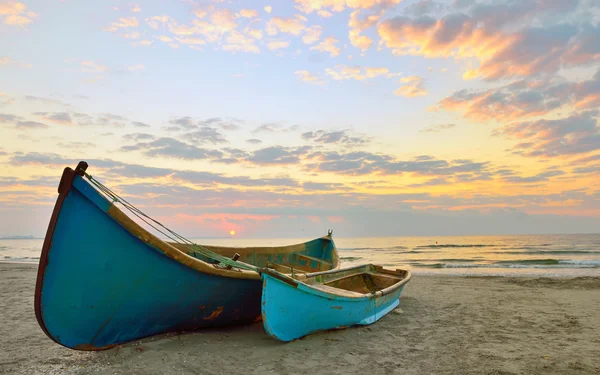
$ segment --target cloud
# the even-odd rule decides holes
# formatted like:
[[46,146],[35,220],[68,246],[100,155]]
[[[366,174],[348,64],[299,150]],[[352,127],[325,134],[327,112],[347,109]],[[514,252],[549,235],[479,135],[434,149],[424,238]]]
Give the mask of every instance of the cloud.
[[429,133],[433,132],[437,133],[442,131],[451,129],[456,127],[456,125],[454,124],[438,124],[440,125],[435,125],[429,126],[419,131],[425,133]]
[[29,121],[20,116],[10,114],[6,114],[0,113],[0,124],[4,124],[13,125],[18,129],[24,130],[29,129],[44,129],[50,127],[43,123],[38,122],[34,121]]
[[364,51],[370,48],[373,42],[371,38],[359,34],[363,31],[374,26],[380,20],[383,13],[381,11],[375,14],[368,15],[368,16],[361,19],[359,16],[360,14],[360,10],[354,10],[350,16],[350,20],[348,24],[349,28],[349,39],[352,45]]
[[33,121],[20,121],[16,123],[16,127],[20,129],[44,129],[50,127],[47,125],[39,122]]
[[324,82],[319,77],[312,74],[309,71],[305,70],[300,71],[293,72],[301,81],[312,84],[323,84]]
[[12,0],[8,0],[0,2],[0,20],[1,18],[5,25],[18,26],[22,27],[31,23],[34,19],[38,17],[38,13],[27,11],[27,6],[20,2]]
[[232,31],[226,38],[226,43],[222,45],[223,50],[237,52],[237,51],[244,52],[259,53],[260,49],[255,45],[255,39],[244,35],[241,33],[236,31]]
[[[478,75],[488,80],[553,73],[564,67],[589,64],[600,59],[600,54],[592,46],[598,45],[599,28],[591,25],[577,25],[560,22],[574,9],[578,2],[530,2],[493,3],[472,5],[466,13],[448,13],[438,18],[427,16],[414,17],[398,16],[383,21],[377,28],[383,44],[392,50],[397,55],[418,55],[428,57],[454,57],[458,59],[466,59],[477,58],[480,67],[467,73],[467,79]],[[534,19],[546,16],[548,21],[539,26]]]
[[373,42],[373,40],[367,36],[361,35],[360,36],[360,31],[357,29],[353,29],[349,31],[349,39],[352,45],[362,50],[363,51],[368,50],[371,46]]
[[[421,17],[439,11],[443,9],[443,5],[432,0],[419,0],[419,1],[410,5],[403,10],[405,14],[417,17]],[[454,5],[458,9],[458,1],[454,1]]]
[[272,7],[270,6],[265,6],[264,8],[265,12],[269,13],[269,15],[272,11]]
[[132,46],[151,46],[154,42],[155,41],[147,40],[142,40],[140,41],[131,43]]
[[370,9],[375,8],[382,9],[386,9],[398,4],[402,0],[294,0],[296,4],[296,8],[305,13],[309,14],[316,11],[328,10],[334,12],[341,12],[347,7],[353,9]]
[[148,128],[151,127],[151,126],[142,122],[135,121],[131,123],[134,127]]
[[49,122],[62,125],[73,125],[73,120],[70,114],[66,112],[35,112],[33,114]]
[[311,46],[311,50],[315,50],[323,52],[327,52],[330,53],[330,56],[335,57],[340,55],[341,49],[334,45],[339,41],[333,37],[327,37],[320,43],[312,47]]
[[29,95],[24,96],[25,101],[51,105],[57,105],[69,107],[70,106],[69,104],[57,99],[53,99],[49,98],[35,96]]
[[168,22],[172,20],[168,15],[165,14],[161,16],[155,16],[148,18],[145,19],[146,22],[152,29],[157,30],[161,27],[163,27],[168,24]]
[[0,92],[0,106],[9,105],[15,102],[15,99],[7,94],[3,92]]
[[382,67],[367,67],[355,66],[337,65],[333,68],[326,68],[325,70],[326,74],[335,80],[348,80],[352,79],[362,81],[371,78],[375,78],[379,76],[387,76],[389,73],[389,69]]
[[124,28],[135,28],[139,26],[139,22],[137,18],[134,16],[130,16],[132,17],[123,17],[119,18],[117,22],[113,22],[110,26],[104,29],[104,31],[114,32]]
[[266,31],[268,35],[275,35],[279,32],[284,33],[295,35],[299,35],[305,30],[306,26],[305,27],[306,18],[300,15],[296,15],[292,18],[274,17],[269,20],[266,25]]
[[107,67],[94,62],[94,61],[87,60],[80,63],[81,69],[83,72],[96,73],[100,73],[108,71]]
[[411,97],[415,97],[427,95],[427,91],[424,87],[424,78],[417,76],[409,76],[400,79],[400,82],[406,85],[402,86],[393,93],[398,96]]
[[9,57],[5,56],[6,57],[0,57],[0,66],[5,65],[9,65],[16,66],[22,68],[28,68],[26,69],[32,68],[32,64],[21,63],[16,61]]
[[137,65],[129,66],[128,69],[130,71],[134,71],[141,70],[145,69],[145,66],[142,64],[135,64]]
[[183,134],[181,138],[186,140],[191,141],[197,144],[216,144],[227,143],[227,141],[223,135],[216,129],[212,127],[206,126],[202,126],[197,130]]
[[241,10],[240,10],[239,14],[241,17],[250,18],[254,18],[258,16],[258,11],[250,9],[243,9]]
[[330,12],[325,10],[319,10],[317,13],[320,17],[325,18],[329,18],[333,16],[334,15]]
[[305,29],[305,34],[302,38],[303,42],[306,44],[312,44],[318,41],[320,38],[322,31],[322,27],[318,25],[314,25]]
[[369,142],[369,138],[362,136],[353,136],[348,134],[348,130],[333,131],[325,130],[316,130],[318,131],[305,132],[300,136],[305,140],[312,141],[316,143],[329,144],[334,144],[334,143],[346,145],[361,145],[365,144]]
[[298,125],[294,125],[289,127],[286,127],[280,124],[274,123],[266,123],[259,126],[252,131],[253,134],[264,133],[288,132],[298,131]]
[[257,29],[253,29],[247,28],[246,30],[245,28],[245,33],[249,36],[256,39],[262,39],[263,35],[263,34],[262,30]]
[[289,46],[291,42],[289,41],[272,41],[267,44],[267,48],[272,51],[289,47]]
[[138,13],[141,12],[141,8],[139,4],[135,4],[130,6],[130,11],[134,13]]
[[17,152],[12,156],[10,160],[11,164],[18,165],[26,164],[35,165],[43,165],[60,166],[73,164],[74,160],[65,158],[57,154],[51,153],[36,153],[38,152],[23,153]]
[[548,180],[552,177],[564,175],[567,174],[563,171],[559,170],[551,170],[544,172],[531,176],[524,177],[520,176],[508,176],[503,179],[506,181],[512,183],[520,184],[524,183],[527,184],[543,182],[550,181]]
[[143,141],[154,140],[156,137],[153,135],[146,133],[131,133],[129,134],[123,135],[123,140],[128,141],[134,141],[138,142]]
[[192,129],[197,128],[198,125],[197,125],[195,120],[188,116],[183,117],[175,118],[169,121],[169,122],[172,126],[166,129],[167,130],[188,130]]
[[284,147],[280,146],[273,146],[254,151],[246,160],[258,165],[278,165],[299,164],[301,156],[305,155],[310,151],[311,147],[305,146],[297,148]]
[[[240,125],[244,121],[234,118],[221,118],[219,117],[209,118],[202,120],[195,120],[187,115],[183,117],[175,118],[169,121],[170,126],[164,129],[170,131],[187,131],[196,129],[200,130],[200,134],[215,140],[216,143],[222,142],[218,138],[224,140],[223,136],[215,129],[213,127],[219,127],[224,130],[231,131],[240,130]],[[208,136],[210,132],[212,135]]]
[[246,142],[254,145],[264,143],[260,140],[255,138],[250,139],[246,140]]
[[482,90],[469,90],[465,89],[457,91],[437,104],[442,109],[461,112],[464,117],[477,121],[512,121],[529,117],[545,115],[564,106],[573,106],[579,110],[592,109],[600,107],[600,68],[591,79],[569,82],[559,77],[551,79],[528,79],[518,80],[500,87]]
[[160,157],[173,158],[187,160],[216,159],[220,158],[223,154],[219,151],[201,148],[176,140],[177,139],[163,137],[150,142],[140,142],[133,145],[125,146],[121,147],[120,150],[125,152],[134,151],[140,151],[145,155],[151,157]]
[[14,115],[10,114],[6,114],[0,113],[0,123],[7,123],[11,124],[16,122],[17,121],[18,121],[23,119],[19,116]]
[[442,160],[426,155],[421,156],[408,160],[399,160],[394,156],[381,153],[374,153],[363,151],[343,152],[331,151],[329,152],[316,152],[306,156],[305,170],[312,172],[325,172],[353,176],[368,175],[375,174],[379,176],[409,174],[416,176],[441,176],[449,177],[468,176],[471,181],[490,179],[492,172],[490,162],[475,162],[471,160]]
[[598,123],[599,111],[587,111],[579,113],[575,113],[568,117],[554,120],[541,120],[508,124],[495,130],[494,134],[520,140],[522,142],[513,147],[513,152],[521,155],[533,157],[549,157],[570,156],[600,150],[600,127]]

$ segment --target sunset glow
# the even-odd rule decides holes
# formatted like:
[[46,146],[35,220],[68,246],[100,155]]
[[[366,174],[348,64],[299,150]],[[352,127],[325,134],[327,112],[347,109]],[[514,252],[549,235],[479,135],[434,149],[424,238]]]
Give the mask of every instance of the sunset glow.
[[62,169],[86,159],[92,175],[174,229],[193,236],[299,236],[323,235],[331,227],[340,235],[369,235],[585,232],[600,228],[600,23],[598,2],[525,0],[516,2],[489,0],[457,1],[403,0],[290,0],[274,2],[99,2],[0,0],[0,128],[0,235],[43,235],[48,222]]

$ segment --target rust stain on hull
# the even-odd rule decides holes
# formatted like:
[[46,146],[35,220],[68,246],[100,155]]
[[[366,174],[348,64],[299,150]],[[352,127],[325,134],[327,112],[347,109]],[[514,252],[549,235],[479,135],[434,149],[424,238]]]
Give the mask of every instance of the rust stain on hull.
[[104,346],[99,347],[91,344],[80,344],[75,346],[72,348],[77,350],[92,351],[99,351],[109,349],[114,347],[118,345],[119,344],[112,344]]
[[331,306],[331,309],[336,309],[341,310],[344,308],[341,306]]
[[224,307],[222,306],[218,306],[217,309],[212,312],[209,316],[204,318],[203,320],[213,320],[219,317],[219,316],[223,311]]

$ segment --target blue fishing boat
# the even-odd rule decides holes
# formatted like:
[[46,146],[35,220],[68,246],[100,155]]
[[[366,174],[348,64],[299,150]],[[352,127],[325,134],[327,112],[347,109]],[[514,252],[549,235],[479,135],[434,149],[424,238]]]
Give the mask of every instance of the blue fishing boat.
[[297,272],[293,275],[287,275],[269,267],[261,269],[263,281],[262,310],[263,325],[268,334],[284,342],[291,341],[317,331],[343,328],[355,325],[366,325],[374,323],[399,305],[399,299],[404,287],[411,277],[410,272],[405,270],[387,270],[380,266],[368,264],[346,269],[312,273]]
[[[35,312],[39,324],[48,337],[65,347],[82,350],[100,350],[156,334],[194,330],[199,328],[248,323],[261,320],[262,281],[257,269],[268,264],[285,269],[307,272],[339,268],[339,259],[331,234],[305,243],[281,247],[261,247],[233,248],[198,245],[188,241],[145,215],[87,173],[87,163],[81,161],[76,169],[65,168],[58,189],[59,195],[51,217],[41,254],[35,292]],[[165,241],[141,227],[141,221],[148,223],[172,240]],[[119,202],[136,218],[136,222],[117,207]]]

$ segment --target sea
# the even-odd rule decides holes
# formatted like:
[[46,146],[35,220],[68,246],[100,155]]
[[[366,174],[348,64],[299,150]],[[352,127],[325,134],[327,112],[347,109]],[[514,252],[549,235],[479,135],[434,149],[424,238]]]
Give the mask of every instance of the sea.
[[[549,277],[600,276],[600,234],[571,234],[567,235],[512,235],[490,236],[430,236],[408,237],[365,237],[361,238],[341,237],[333,236],[343,267],[368,263],[379,264],[391,269],[398,268],[409,269],[416,275],[498,276]],[[38,263],[43,239],[0,239],[0,261]],[[310,238],[295,239],[285,238],[239,238],[191,238],[199,244],[241,247],[246,246],[278,246],[304,242]]]

